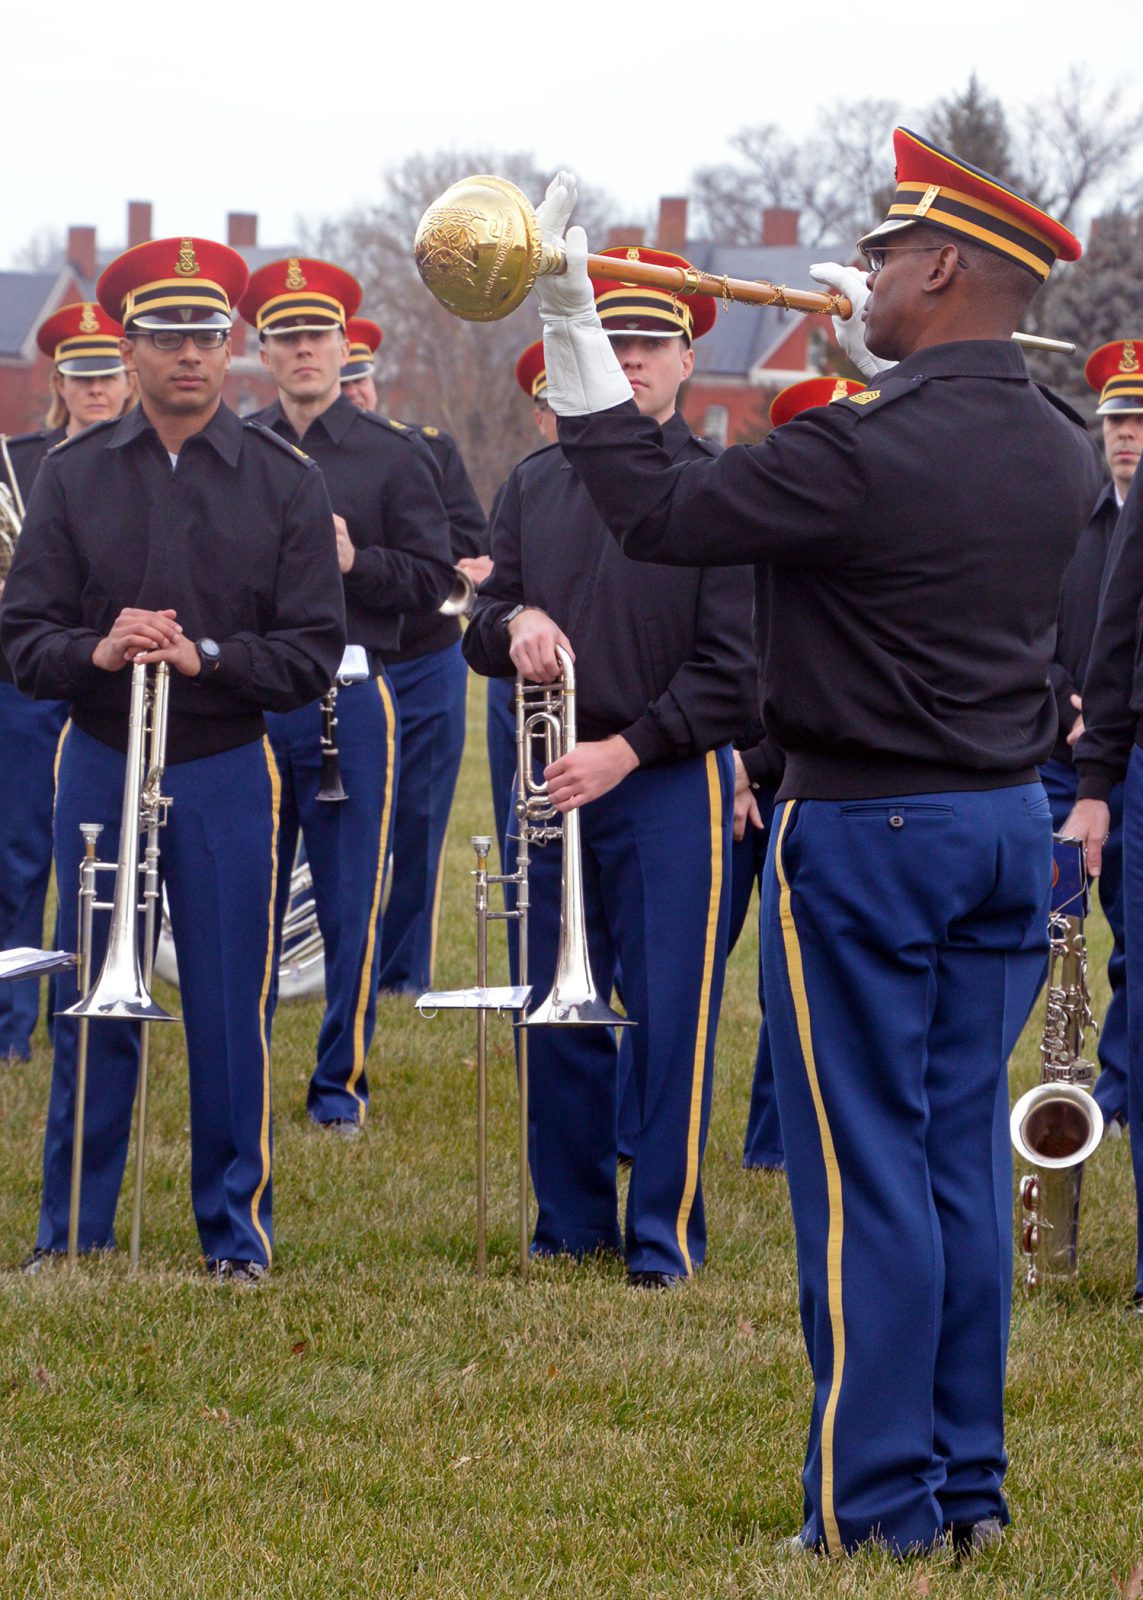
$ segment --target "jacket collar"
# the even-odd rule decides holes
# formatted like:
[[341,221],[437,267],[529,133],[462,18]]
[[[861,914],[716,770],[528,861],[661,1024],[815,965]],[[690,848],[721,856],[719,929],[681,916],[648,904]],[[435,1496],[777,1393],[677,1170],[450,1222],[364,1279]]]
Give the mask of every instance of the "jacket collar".
[[[241,451],[243,428],[241,420],[223,401],[211,419],[203,429],[189,437],[185,444],[200,438],[210,444],[221,458],[232,467],[237,464]],[[146,416],[143,406],[139,403],[111,431],[106,447],[111,450],[121,448],[149,434],[162,447],[155,429]]]
[[915,352],[873,381],[885,382],[898,378],[912,380],[940,377],[976,377],[1026,381],[1029,377],[1022,349],[1017,342],[1009,340],[966,340],[926,347]]
[[[334,444],[340,444],[360,412],[343,394],[339,394],[330,406],[316,417],[306,430],[306,438],[317,428],[322,428]],[[266,425],[293,443],[301,443],[279,400],[275,400],[262,415]]]

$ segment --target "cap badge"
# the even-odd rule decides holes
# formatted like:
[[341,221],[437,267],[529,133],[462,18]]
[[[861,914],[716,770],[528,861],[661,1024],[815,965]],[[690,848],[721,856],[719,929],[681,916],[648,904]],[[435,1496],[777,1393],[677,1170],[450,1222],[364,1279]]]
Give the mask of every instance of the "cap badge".
[[630,261],[639,261],[640,257],[638,247],[628,247],[626,251],[626,259]]
[[1130,340],[1124,342],[1120,366],[1120,371],[1124,373],[1134,373],[1139,371],[1140,364],[1136,353],[1135,342]]
[[177,275],[185,277],[198,276],[201,271],[195,255],[193,241],[188,238],[183,238],[180,244],[178,255],[174,270]]
[[299,258],[290,258],[285,279],[285,287],[293,292],[307,287],[307,281],[301,270]]
[[839,377],[836,381],[833,393],[830,398],[830,403],[847,397],[847,384],[845,379]]
[[95,307],[85,302],[79,324],[79,331],[83,333],[95,333],[99,331],[99,323],[95,314]]

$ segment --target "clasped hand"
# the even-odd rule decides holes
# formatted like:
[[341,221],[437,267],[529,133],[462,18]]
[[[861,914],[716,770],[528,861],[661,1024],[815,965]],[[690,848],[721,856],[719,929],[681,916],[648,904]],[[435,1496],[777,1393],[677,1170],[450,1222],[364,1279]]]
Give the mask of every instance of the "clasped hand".
[[173,609],[154,611],[128,607],[120,612],[106,637],[100,640],[92,654],[92,663],[104,671],[115,672],[130,664],[151,664],[165,661],[186,677],[197,676],[202,667],[195,644],[186,637]]

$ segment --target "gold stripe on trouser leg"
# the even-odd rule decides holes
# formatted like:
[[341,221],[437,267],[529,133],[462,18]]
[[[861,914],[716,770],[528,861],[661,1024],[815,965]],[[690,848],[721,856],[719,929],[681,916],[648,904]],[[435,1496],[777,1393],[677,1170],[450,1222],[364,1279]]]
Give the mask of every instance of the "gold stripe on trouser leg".
[[786,831],[797,801],[786,803],[778,834],[774,859],[780,894],[780,919],[788,977],[793,1001],[802,1056],[816,1115],[827,1181],[828,1205],[827,1268],[829,1314],[833,1349],[833,1372],[830,1390],[821,1425],[821,1509],[828,1554],[843,1554],[834,1506],[834,1448],[835,1422],[845,1361],[845,1334],[842,1292],[843,1209],[840,1170],[820,1088],[813,1047],[809,1006],[799,941],[792,909],[792,898],[783,863],[783,848]]
[[65,742],[72,727],[72,721],[69,716],[65,721],[60,731],[53,763],[53,824],[54,820],[56,800],[58,796],[59,773]]
[[710,1028],[710,997],[717,939],[723,873],[722,794],[717,754],[711,750],[705,758],[709,802],[711,883],[704,951],[703,973],[695,1037],[685,1179],[676,1225],[676,1235],[688,1277],[694,1273],[687,1241],[687,1231],[698,1182],[700,1155],[699,1149],[708,1036]]
[[270,1051],[266,1020],[266,1013],[274,962],[276,887],[278,872],[278,848],[281,790],[280,778],[268,736],[263,736],[263,748],[271,790],[272,831],[271,836],[271,878],[267,922],[268,929],[266,961],[259,1003],[259,1030],[262,1050],[263,1084],[262,1118],[260,1132],[261,1176],[251,1201],[251,1221],[266,1251],[267,1263],[272,1259],[272,1246],[260,1221],[259,1206],[271,1175],[270,1127],[271,1114]]
[[394,797],[393,779],[396,743],[396,718],[394,705],[387,681],[383,676],[378,676],[375,681],[387,717],[385,795],[378,848],[375,884],[371,906],[366,948],[361,972],[353,1035],[353,1065],[345,1088],[357,1101],[357,1118],[359,1123],[364,1121],[365,1105],[355,1091],[365,1065],[364,1025],[370,996],[371,971],[377,932],[377,924],[385,876],[388,837]]

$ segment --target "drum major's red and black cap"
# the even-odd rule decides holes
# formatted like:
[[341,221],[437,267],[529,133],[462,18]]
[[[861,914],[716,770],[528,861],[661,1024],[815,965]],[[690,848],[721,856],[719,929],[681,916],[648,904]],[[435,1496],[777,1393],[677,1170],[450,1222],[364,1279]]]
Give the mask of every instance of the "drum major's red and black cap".
[[[714,324],[717,313],[714,299],[709,296],[687,295],[642,284],[625,283],[612,280],[592,279],[597,309],[605,330],[612,334],[624,333],[648,337],[684,337],[692,341],[707,333]],[[691,264],[681,255],[641,246],[620,246],[603,250],[600,255],[693,271]]]
[[1079,239],[1041,209],[987,173],[970,165],[906,128],[898,126],[893,135],[896,164],[896,191],[885,220],[857,243],[863,254],[897,231],[924,222],[974,242],[1016,263],[1041,281],[1045,281],[1055,260],[1076,261],[1083,251]]
[[152,241],[131,248],[112,261],[97,282],[97,299],[108,315],[120,321],[127,333],[175,327],[229,328],[248,279],[248,269],[241,255],[226,245],[210,240],[184,236]]
[[1143,339],[1108,342],[1095,350],[1085,364],[1085,377],[1089,385],[1100,394],[1096,415],[1101,417],[1126,413],[1143,413]]
[[802,380],[786,387],[775,396],[769,408],[769,416],[772,426],[778,427],[809,409],[827,405],[863,391],[864,385],[858,381],[827,375]]
[[51,359],[61,375],[91,377],[111,375],[125,370],[118,342],[124,333],[121,323],[109,316],[99,304],[77,303],[61,307],[41,325],[37,332],[37,343],[40,350]]
[[516,381],[525,394],[534,402],[546,398],[547,382],[544,348],[542,338],[528,346],[522,353],[517,362],[515,370]]
[[332,263],[312,258],[288,257],[268,264],[254,272],[238,307],[242,316],[257,329],[260,338],[291,331],[320,331],[335,325],[345,329],[361,304],[362,288],[351,274]]
[[350,347],[349,360],[340,368],[340,381],[344,383],[371,376],[374,371],[374,356],[383,339],[383,332],[380,326],[370,319],[359,317],[350,317],[346,327],[346,334]]

